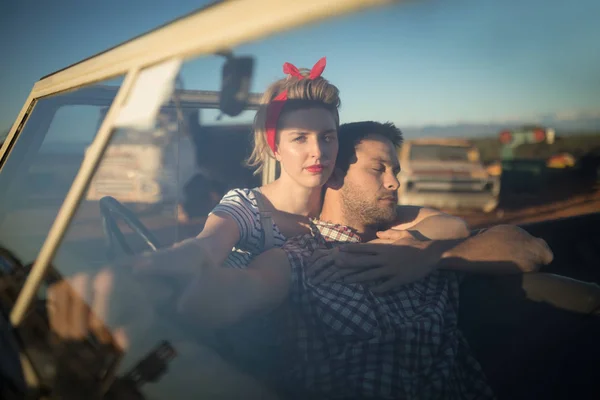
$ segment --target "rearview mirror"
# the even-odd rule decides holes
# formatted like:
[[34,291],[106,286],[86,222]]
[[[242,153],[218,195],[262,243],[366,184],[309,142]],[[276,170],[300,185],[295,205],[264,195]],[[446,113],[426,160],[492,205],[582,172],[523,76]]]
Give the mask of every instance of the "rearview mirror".
[[249,56],[238,57],[228,56],[227,60],[222,69],[222,76],[219,107],[221,112],[229,116],[237,116],[246,108],[249,97],[251,82],[253,71],[254,59]]

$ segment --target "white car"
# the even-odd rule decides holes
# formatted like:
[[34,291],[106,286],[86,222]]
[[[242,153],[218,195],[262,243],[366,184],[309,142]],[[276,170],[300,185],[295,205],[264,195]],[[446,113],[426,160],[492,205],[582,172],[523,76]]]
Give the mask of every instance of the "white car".
[[499,201],[500,182],[498,177],[490,175],[481,163],[479,151],[474,145],[467,140],[457,139],[415,139],[406,141],[399,153],[400,164],[402,168],[400,175],[399,204],[427,206],[450,210],[467,209],[476,209],[491,213],[497,206]]

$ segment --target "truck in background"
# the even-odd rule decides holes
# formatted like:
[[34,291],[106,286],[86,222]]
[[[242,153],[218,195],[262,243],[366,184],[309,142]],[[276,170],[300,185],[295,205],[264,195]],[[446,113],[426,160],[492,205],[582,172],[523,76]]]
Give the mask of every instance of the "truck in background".
[[[185,90],[180,92],[177,105],[172,102],[162,107],[154,129],[142,131],[123,129],[116,131],[90,184],[86,197],[88,201],[98,201],[105,196],[112,196],[136,212],[145,212],[158,210],[166,206],[174,206],[186,202],[185,197],[186,184],[199,175],[207,175],[198,161],[198,151],[206,153],[200,158],[205,159],[223,156],[216,154],[225,149],[206,149],[198,147],[224,147],[218,141],[226,141],[229,136],[235,136],[236,145],[228,144],[230,156],[240,158],[240,149],[245,150],[245,140],[240,140],[240,132],[251,132],[251,123],[246,126],[224,125],[221,129],[218,125],[200,126],[201,112],[218,111],[219,105],[219,92]],[[258,106],[258,95],[251,94],[248,110],[255,110]],[[222,171],[213,169],[209,175],[218,177]],[[100,117],[101,122],[104,118],[108,106]]]
[[[128,129],[120,129],[116,131],[101,163],[98,168],[88,189],[86,199],[90,201],[98,201],[105,196],[111,196],[138,211],[145,211],[176,201],[181,195],[178,190],[197,172],[195,147],[190,136],[179,120],[175,109],[162,107],[155,129],[148,131],[139,131]],[[190,120],[198,111],[186,110],[184,118]],[[100,120],[103,120],[108,107],[101,112]]]
[[496,209],[499,201],[500,185],[499,177],[491,175],[484,167],[480,159],[480,152],[469,140],[457,139],[417,139],[405,141],[399,153],[399,159],[402,170],[399,176],[400,184],[398,200],[399,204],[408,205],[418,205],[452,210],[461,209],[474,209],[490,212]]

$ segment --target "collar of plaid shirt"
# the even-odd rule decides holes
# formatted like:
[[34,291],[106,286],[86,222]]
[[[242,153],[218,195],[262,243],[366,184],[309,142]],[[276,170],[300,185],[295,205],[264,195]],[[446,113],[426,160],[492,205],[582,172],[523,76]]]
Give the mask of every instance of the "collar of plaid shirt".
[[344,243],[358,243],[362,242],[362,239],[356,230],[344,225],[331,223],[331,222],[315,219],[313,219],[312,236],[322,236],[325,241],[329,243],[339,242]]

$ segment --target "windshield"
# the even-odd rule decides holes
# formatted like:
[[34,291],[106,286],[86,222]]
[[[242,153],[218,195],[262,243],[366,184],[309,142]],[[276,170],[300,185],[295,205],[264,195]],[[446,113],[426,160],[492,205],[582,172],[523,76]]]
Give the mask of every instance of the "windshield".
[[[98,238],[102,243],[103,237],[98,202],[102,197],[112,196],[136,211],[144,211],[144,221],[151,225],[156,218],[166,231],[162,237],[164,243],[174,243],[188,234],[181,231],[192,229],[177,222],[183,212],[192,220],[201,222],[211,208],[212,200],[204,200],[203,188],[195,188],[193,177],[202,175],[219,191],[213,194],[219,198],[230,187],[259,182],[250,170],[242,168],[243,161],[247,157],[252,111],[245,111],[236,119],[225,117],[220,119],[214,96],[178,88],[170,102],[162,107],[153,128],[148,130],[122,129],[116,130],[77,214],[58,257],[69,257],[80,254],[94,265],[105,263],[104,244],[92,241],[89,248],[85,244],[87,239]],[[2,196],[0,212],[0,242],[26,264],[34,260],[107,111],[119,88],[121,78],[52,97],[42,99],[37,102],[0,176],[0,186],[6,195]],[[225,165],[223,160],[216,156],[224,147],[229,147],[230,160],[237,159],[237,163]],[[183,95],[188,96],[183,104],[177,101]],[[66,268],[71,262],[57,264]],[[217,89],[217,81],[208,89]],[[197,197],[185,199],[185,195]]]
[[87,87],[71,92],[43,98],[36,103],[0,175],[0,190],[4,194],[0,200],[0,242],[26,264],[34,260],[84,158],[86,147],[90,145],[103,118],[102,110],[110,106],[120,86],[122,77],[106,83],[105,88]]
[[[556,193],[547,176],[571,182],[576,166],[589,165],[589,176],[581,172],[581,186],[563,193],[566,199],[598,192],[595,158],[600,144],[600,125],[593,111],[600,107],[596,93],[590,91],[600,59],[583,44],[600,34],[596,18],[552,11],[546,7],[532,8],[523,16],[513,6],[471,0],[459,2],[408,2],[288,32],[231,49],[233,55],[248,55],[255,59],[251,90],[261,94],[275,79],[283,78],[282,66],[286,61],[308,69],[322,56],[328,56],[324,76],[340,88],[340,122],[391,121],[402,131],[404,140],[431,138],[437,143],[459,136],[472,146],[410,143],[409,161],[481,163],[488,169],[457,165],[453,180],[401,182],[397,200],[401,204],[441,209],[465,218],[472,229],[498,224],[547,219],[580,214],[599,203],[573,200],[580,208],[566,209],[561,202],[551,216],[523,206],[524,198],[546,204],[548,193]],[[127,275],[134,269],[131,258],[188,243],[202,233],[211,211],[233,190],[257,188],[268,173],[247,165],[255,143],[253,127],[257,106],[250,104],[236,117],[221,113],[218,102],[225,56],[208,55],[185,60],[177,72],[174,92],[163,101],[150,127],[117,127],[52,261],[53,269],[71,283],[84,273],[94,276],[108,268],[127,284],[105,305],[85,296],[92,284],[71,285],[93,312],[102,315],[108,306],[123,312],[118,319],[101,321],[115,338],[126,333],[124,361],[119,365],[119,374],[127,372],[162,339],[175,343],[180,358],[159,382],[143,386],[146,398],[169,399],[175,394],[206,399],[207,393],[194,391],[200,386],[234,391],[243,398],[243,388],[266,378],[260,372],[267,355],[250,365],[236,365],[236,349],[227,347],[221,329],[203,331],[178,315],[182,288],[165,276],[153,281]],[[93,140],[123,82],[123,76],[112,80],[37,99],[1,171],[0,185],[0,243],[25,265],[35,261],[81,164],[93,148]],[[259,229],[266,214],[240,214],[231,224],[239,235],[227,238],[236,248],[229,265],[242,270],[268,239]],[[527,122],[543,123],[556,131],[556,138],[519,144],[511,154],[516,158],[525,151],[537,159],[517,172],[497,134]],[[163,266],[177,270],[185,263],[201,263],[193,252],[162,258]],[[279,246],[299,232],[279,223],[274,212],[274,243]],[[318,328],[346,339],[359,330],[329,321]],[[237,326],[250,342],[280,343],[263,333]],[[305,159],[295,164],[275,163],[282,155],[268,153],[279,174],[303,168]],[[566,26],[559,41],[555,33],[526,23],[533,14],[547,26]],[[220,282],[207,289],[234,300],[241,294]],[[221,302],[198,302],[198,306],[224,315],[228,310]],[[540,186],[539,192],[525,196],[511,192],[511,184],[524,191]],[[260,208],[255,194],[229,202],[246,202]],[[500,184],[502,171],[518,177]],[[177,305],[162,309],[165,297]],[[394,195],[381,201],[396,205]],[[271,309],[261,311],[259,317],[270,316]],[[183,280],[193,282],[198,276],[188,275]],[[508,20],[520,29],[507,29]],[[160,325],[145,324],[156,317]],[[209,249],[218,253],[220,242]]]
[[[261,177],[244,165],[251,151],[253,110],[251,104],[235,118],[224,115],[218,110],[221,59],[215,55],[212,59],[191,60],[183,65],[179,82],[170,98],[163,104],[150,128],[117,127],[53,262],[54,270],[59,276],[70,277],[82,272],[94,272],[103,266],[111,265],[129,255],[148,251],[148,237],[158,247],[167,247],[199,234],[209,213],[229,189],[259,186]],[[33,263],[84,158],[90,151],[95,135],[119,89],[120,79],[40,100],[35,106],[2,172],[0,183],[3,193],[0,220],[0,243],[24,264]],[[120,371],[130,369],[149,349],[133,346],[125,357]],[[128,225],[127,213],[132,213],[149,231],[148,236],[140,236],[135,226]],[[106,212],[113,213],[118,229],[124,233],[123,242],[117,241],[110,233],[113,227],[106,218]],[[147,389],[161,394],[158,398],[167,398],[169,391],[164,387]],[[114,208],[111,202],[116,200],[125,207],[125,214]]]
[[430,145],[416,145],[412,144],[410,148],[410,160],[415,161],[445,161],[468,162],[474,162],[478,161],[478,156],[477,151],[478,150],[463,146]]

